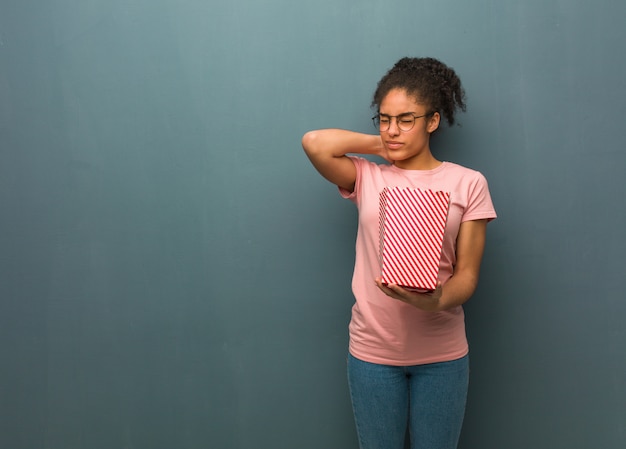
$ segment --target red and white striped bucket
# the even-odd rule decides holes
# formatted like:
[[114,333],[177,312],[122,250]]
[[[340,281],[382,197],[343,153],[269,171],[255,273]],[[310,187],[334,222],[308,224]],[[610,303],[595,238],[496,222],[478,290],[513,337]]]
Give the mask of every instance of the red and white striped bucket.
[[394,187],[386,187],[380,194],[380,249],[381,279],[384,284],[396,284],[408,289],[429,291],[436,288],[445,227],[450,200],[450,192]]

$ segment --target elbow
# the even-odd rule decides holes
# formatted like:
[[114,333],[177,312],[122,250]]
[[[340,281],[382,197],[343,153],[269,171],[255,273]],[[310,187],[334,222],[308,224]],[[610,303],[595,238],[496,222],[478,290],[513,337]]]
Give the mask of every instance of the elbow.
[[474,294],[477,288],[478,284],[478,273],[471,273],[466,276],[464,286],[461,297],[462,304],[468,301]]
[[303,135],[301,143],[302,143],[302,147],[307,155],[311,155],[315,153],[318,146],[317,144],[318,140],[318,131],[309,131]]

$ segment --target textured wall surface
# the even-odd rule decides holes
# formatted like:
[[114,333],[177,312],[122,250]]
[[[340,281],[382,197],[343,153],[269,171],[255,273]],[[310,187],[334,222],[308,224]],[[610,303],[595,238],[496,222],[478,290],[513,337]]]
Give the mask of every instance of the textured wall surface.
[[300,148],[300,137],[309,128],[338,127],[371,132],[369,103],[377,80],[400,56],[436,56],[456,69],[467,90],[468,109],[457,126],[445,130],[431,142],[436,156],[480,170],[488,179],[499,218],[490,224],[480,287],[466,307],[473,375],[461,449],[619,449],[626,439],[626,305],[623,282],[626,273],[625,128],[622,122],[626,112],[624,1],[544,1],[350,1],[60,0],[0,2],[0,447],[16,449],[309,449],[357,448],[345,377],[345,363],[356,214],[353,206],[315,173]]

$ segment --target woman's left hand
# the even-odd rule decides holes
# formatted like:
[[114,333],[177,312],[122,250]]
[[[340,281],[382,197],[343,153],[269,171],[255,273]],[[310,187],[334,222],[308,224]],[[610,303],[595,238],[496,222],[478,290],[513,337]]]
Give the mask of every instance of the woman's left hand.
[[390,284],[384,285],[379,277],[375,281],[379,289],[388,296],[401,301],[425,311],[432,311],[432,312],[440,310],[440,299],[442,295],[442,286],[439,282],[433,291],[421,293],[408,290],[394,284]]

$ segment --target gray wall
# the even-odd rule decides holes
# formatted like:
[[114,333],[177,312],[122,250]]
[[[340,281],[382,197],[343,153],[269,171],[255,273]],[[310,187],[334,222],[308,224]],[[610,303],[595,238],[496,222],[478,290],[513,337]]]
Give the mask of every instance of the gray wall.
[[0,447],[15,449],[357,448],[344,373],[356,211],[314,172],[300,148],[300,136],[308,129],[334,126],[370,132],[370,96],[379,77],[402,55],[435,56],[452,65],[464,80],[469,106],[458,127],[447,130],[432,142],[438,156],[481,170],[487,177],[500,218],[490,225],[480,288],[466,309],[472,353],[472,382],[462,449],[622,448],[626,439],[625,230],[624,173],[626,168],[625,3],[614,1],[401,1],[183,0],[2,0],[0,12]]

